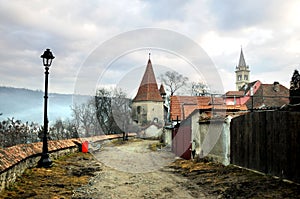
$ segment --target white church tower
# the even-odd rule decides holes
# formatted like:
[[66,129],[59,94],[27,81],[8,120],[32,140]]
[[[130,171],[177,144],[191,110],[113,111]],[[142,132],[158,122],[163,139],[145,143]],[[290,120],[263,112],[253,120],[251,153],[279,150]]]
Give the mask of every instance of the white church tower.
[[241,48],[241,51],[238,66],[236,66],[236,72],[235,70],[236,76],[236,89],[237,91],[241,89],[244,85],[249,83],[250,81],[250,72],[248,64],[247,66],[245,60],[243,53],[243,51]]

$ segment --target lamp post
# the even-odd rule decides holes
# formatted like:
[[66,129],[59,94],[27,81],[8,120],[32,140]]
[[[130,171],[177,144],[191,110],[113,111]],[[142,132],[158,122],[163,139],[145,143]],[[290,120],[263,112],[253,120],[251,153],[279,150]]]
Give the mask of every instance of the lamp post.
[[48,81],[49,69],[52,63],[52,60],[55,58],[50,50],[51,49],[46,49],[46,50],[43,55],[41,55],[42,60],[43,58],[43,64],[45,67],[45,86],[44,105],[44,120],[43,139],[43,145],[41,158],[38,163],[38,167],[42,167],[47,168],[52,166],[52,162],[50,158],[49,159],[48,148],[47,136],[48,126],[47,108],[48,92]]

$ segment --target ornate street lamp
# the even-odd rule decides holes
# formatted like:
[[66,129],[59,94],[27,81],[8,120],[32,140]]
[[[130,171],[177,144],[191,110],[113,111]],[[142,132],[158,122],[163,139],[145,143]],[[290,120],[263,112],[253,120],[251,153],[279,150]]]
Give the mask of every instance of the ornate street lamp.
[[50,158],[49,159],[48,146],[47,138],[48,124],[47,110],[48,90],[48,81],[49,69],[52,63],[52,60],[55,58],[50,50],[51,49],[46,49],[46,50],[43,55],[41,55],[42,60],[43,58],[43,64],[45,67],[45,86],[44,105],[44,120],[43,139],[43,145],[41,158],[38,163],[38,167],[42,167],[47,168],[52,166],[52,162]]

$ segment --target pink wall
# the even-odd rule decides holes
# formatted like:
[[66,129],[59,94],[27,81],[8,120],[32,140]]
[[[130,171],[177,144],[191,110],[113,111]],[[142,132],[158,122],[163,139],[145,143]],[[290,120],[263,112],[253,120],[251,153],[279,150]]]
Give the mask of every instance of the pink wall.
[[[235,102],[235,104],[238,105],[243,105],[251,98],[250,93],[251,95],[250,91],[251,93],[250,88],[249,91],[244,95],[246,96],[240,97],[235,97],[235,98],[234,100],[234,97],[227,97],[225,100],[226,105],[233,105],[235,100],[236,104]],[[261,83],[258,79],[255,84],[253,86],[253,93],[255,94],[261,85]]]

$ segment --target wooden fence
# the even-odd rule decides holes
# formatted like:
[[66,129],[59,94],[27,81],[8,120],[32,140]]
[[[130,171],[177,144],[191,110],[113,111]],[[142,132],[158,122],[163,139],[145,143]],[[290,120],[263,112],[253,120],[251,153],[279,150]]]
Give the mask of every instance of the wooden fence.
[[269,174],[292,180],[296,182],[300,182],[300,116],[300,112],[274,111],[267,111],[263,112],[252,112],[233,119],[231,123],[230,144],[230,149],[231,163],[236,165],[260,171]]

